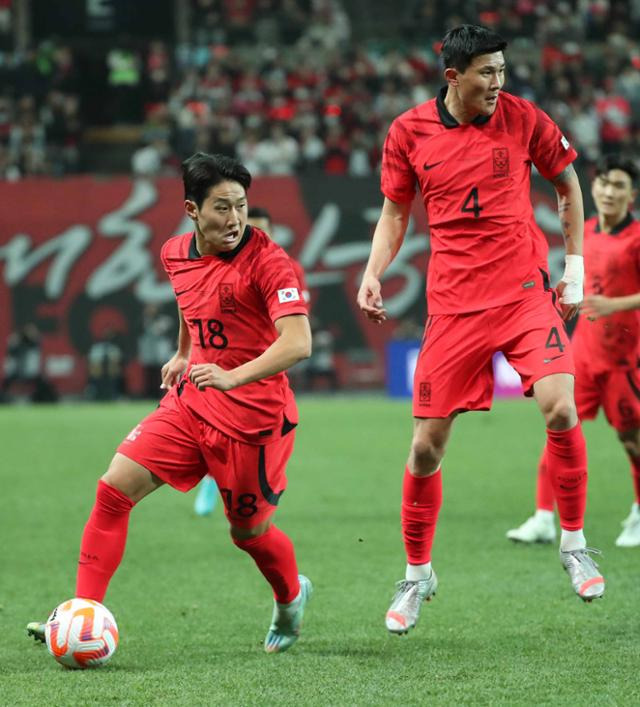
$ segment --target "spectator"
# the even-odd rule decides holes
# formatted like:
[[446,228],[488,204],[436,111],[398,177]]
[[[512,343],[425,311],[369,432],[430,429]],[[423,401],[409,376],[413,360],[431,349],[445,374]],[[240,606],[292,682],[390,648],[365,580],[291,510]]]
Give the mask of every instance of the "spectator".
[[175,336],[172,335],[174,322],[173,318],[163,313],[159,306],[155,304],[147,304],[143,311],[142,332],[138,340],[138,359],[143,371],[143,397],[155,399],[160,397],[161,373],[161,368],[171,357],[175,351]]
[[5,366],[5,374],[0,391],[0,402],[8,402],[12,400],[11,392],[15,387],[22,388],[32,402],[55,402],[58,398],[57,392],[54,387],[43,375],[42,368],[41,335],[35,324],[27,323],[9,336]]
[[117,340],[117,334],[115,330],[108,328],[104,333],[101,338],[93,343],[88,353],[89,376],[87,390],[87,395],[91,400],[110,401],[118,399],[125,395],[124,361],[123,351]]

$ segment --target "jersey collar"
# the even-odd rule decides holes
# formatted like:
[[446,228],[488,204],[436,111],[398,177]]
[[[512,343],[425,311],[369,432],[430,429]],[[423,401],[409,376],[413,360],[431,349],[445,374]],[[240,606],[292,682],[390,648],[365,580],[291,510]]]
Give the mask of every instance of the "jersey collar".
[[[628,227],[634,220],[634,218],[631,212],[628,212],[626,217],[614,227],[608,235],[618,235],[622,231]],[[601,232],[599,219],[596,224],[595,230],[596,234]]]
[[[459,127],[460,123],[453,117],[446,107],[445,100],[448,86],[444,86],[440,90],[436,98],[436,104],[439,116],[441,121],[446,128],[452,128]],[[479,115],[470,122],[475,125],[482,125],[487,123],[490,119],[492,115]]]
[[[233,250],[220,253],[214,256],[224,260],[231,260],[244,248],[251,238],[253,230],[248,224],[243,233],[242,239]],[[197,249],[196,242],[196,235],[194,231],[189,247],[189,252],[188,256],[189,260],[196,260],[202,257]]]

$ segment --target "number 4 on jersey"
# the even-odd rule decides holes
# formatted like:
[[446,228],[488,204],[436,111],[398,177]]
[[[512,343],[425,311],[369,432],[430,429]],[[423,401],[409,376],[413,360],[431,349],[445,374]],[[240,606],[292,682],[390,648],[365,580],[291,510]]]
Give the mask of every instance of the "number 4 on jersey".
[[473,187],[470,191],[461,209],[462,212],[467,213],[473,213],[474,218],[479,218],[480,212],[484,209],[479,205],[478,187]]

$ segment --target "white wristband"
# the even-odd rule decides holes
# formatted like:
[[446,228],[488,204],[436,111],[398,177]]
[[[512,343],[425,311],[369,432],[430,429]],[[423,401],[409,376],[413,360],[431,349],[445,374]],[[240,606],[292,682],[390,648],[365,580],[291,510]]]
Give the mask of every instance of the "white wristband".
[[582,255],[568,254],[565,257],[565,270],[561,280],[566,284],[560,301],[564,304],[578,304],[582,301],[583,297],[584,265],[584,259]]

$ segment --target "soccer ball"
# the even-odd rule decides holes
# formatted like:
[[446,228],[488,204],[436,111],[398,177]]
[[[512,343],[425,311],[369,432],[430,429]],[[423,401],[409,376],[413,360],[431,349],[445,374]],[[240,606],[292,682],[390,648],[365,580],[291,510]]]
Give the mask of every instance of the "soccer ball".
[[72,598],[62,603],[54,609],[45,626],[45,635],[47,648],[56,661],[66,667],[80,669],[98,667],[108,662],[116,650],[119,638],[117,626],[114,617],[108,609],[97,601],[79,598]]

